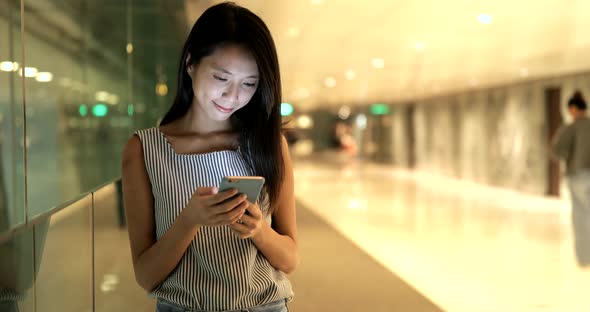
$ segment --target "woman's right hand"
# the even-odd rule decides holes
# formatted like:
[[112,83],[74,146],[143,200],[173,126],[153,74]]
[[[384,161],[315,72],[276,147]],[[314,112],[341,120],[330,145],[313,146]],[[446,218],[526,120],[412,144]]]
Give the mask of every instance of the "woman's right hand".
[[182,213],[189,225],[194,226],[200,225],[213,226],[227,225],[234,223],[242,217],[248,206],[247,196],[243,194],[236,196],[238,190],[234,189],[218,192],[218,187],[199,187],[193,194],[187,206],[183,209]]

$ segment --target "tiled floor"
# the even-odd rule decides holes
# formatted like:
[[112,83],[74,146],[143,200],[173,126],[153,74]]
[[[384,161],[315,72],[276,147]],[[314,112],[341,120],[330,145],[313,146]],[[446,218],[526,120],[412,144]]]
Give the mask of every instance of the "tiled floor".
[[357,164],[340,165],[299,160],[296,164],[296,192],[298,199],[365,251],[445,310],[455,312],[488,311],[492,312],[558,311],[563,312],[590,311],[590,270],[582,271],[576,265],[574,259],[567,201],[531,196],[434,176],[421,172],[408,172],[381,165]]

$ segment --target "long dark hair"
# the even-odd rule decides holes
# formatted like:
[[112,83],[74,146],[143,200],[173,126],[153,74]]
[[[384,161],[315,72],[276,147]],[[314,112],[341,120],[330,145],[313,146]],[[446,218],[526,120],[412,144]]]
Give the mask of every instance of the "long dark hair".
[[[280,108],[282,95],[278,59],[275,45],[269,30],[263,21],[251,11],[230,2],[225,2],[209,8],[201,15],[194,25],[185,43],[180,60],[178,75],[178,87],[173,104],[162,120],[161,125],[167,124],[183,116],[188,112],[194,97],[191,79],[187,72],[187,66],[199,63],[202,58],[212,54],[216,48],[229,43],[237,44],[246,48],[251,52],[257,64],[259,73],[259,82],[257,90],[248,104],[233,114],[230,119],[233,130],[240,130],[239,144],[242,155],[255,175],[264,176],[267,190],[271,204],[278,198],[284,174],[284,163],[281,146],[281,121]],[[190,61],[186,61],[190,54]]]

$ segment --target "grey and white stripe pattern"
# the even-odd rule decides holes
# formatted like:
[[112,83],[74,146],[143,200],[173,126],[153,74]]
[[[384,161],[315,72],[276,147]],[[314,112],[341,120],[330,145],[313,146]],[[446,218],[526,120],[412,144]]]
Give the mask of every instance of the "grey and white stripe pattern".
[[[268,303],[293,296],[291,285],[285,274],[273,268],[255,246],[250,239],[242,240],[234,234],[228,226],[209,227],[203,226],[187,249],[175,270],[150,295],[186,308],[211,311],[218,311],[242,309]],[[146,167],[151,183],[154,200],[154,210],[157,238],[162,237],[188,202],[197,187],[218,186],[223,176],[252,175],[245,161],[238,151],[229,150],[200,154],[177,154],[158,127],[135,132],[142,142]],[[267,222],[271,223],[271,217],[268,213],[268,203],[261,206]]]

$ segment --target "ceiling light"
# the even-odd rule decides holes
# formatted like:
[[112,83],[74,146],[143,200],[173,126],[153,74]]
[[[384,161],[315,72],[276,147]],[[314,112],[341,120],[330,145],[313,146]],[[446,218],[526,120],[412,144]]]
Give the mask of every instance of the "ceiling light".
[[53,74],[49,72],[38,72],[35,78],[38,82],[49,82],[53,80]]
[[371,61],[372,66],[375,68],[380,69],[384,68],[385,64],[383,59],[379,58],[373,58]]
[[310,116],[306,115],[302,115],[298,117],[296,121],[297,126],[301,129],[309,129],[313,128],[314,122],[313,124],[313,120]]
[[345,77],[347,80],[351,80],[355,79],[356,76],[356,72],[354,70],[350,69],[345,72]]
[[479,22],[484,24],[488,24],[492,23],[493,19],[491,15],[487,14],[479,14],[477,18]]
[[368,201],[365,199],[364,199],[353,198],[348,201],[347,207],[352,210],[367,210],[368,205]]
[[335,78],[333,77],[327,77],[324,82],[325,86],[329,88],[334,88],[336,86],[337,82]]
[[156,83],[155,91],[158,96],[166,96],[168,92],[168,88],[166,84],[166,83],[161,82],[157,84]]
[[338,112],[338,115],[340,119],[344,120],[348,119],[351,113],[351,111],[350,107],[345,105],[340,108]]
[[365,129],[367,125],[367,117],[363,114],[359,114],[356,118],[355,123],[356,121],[356,126],[360,129]]
[[133,52],[134,48],[132,43],[128,43],[126,46],[126,50],[128,54],[134,53]]
[[104,91],[99,91],[95,93],[95,100],[99,102],[106,102],[109,98],[110,94],[108,92]]
[[294,93],[294,97],[301,100],[302,99],[308,98],[310,95],[310,91],[306,88],[298,88]]
[[293,38],[298,37],[300,33],[299,29],[295,27],[290,27],[288,30],[288,35]]
[[0,70],[2,71],[9,72],[13,72],[18,70],[19,66],[20,65],[16,62],[2,61],[4,62],[0,62]]
[[[38,72],[38,69],[34,67],[25,67],[24,70],[25,77],[27,77],[31,78],[36,76]],[[22,76],[22,73],[23,69],[21,68],[20,72],[19,70],[19,75]]]
[[415,49],[419,51],[420,51],[424,50],[425,46],[425,43],[419,41],[415,43]]

